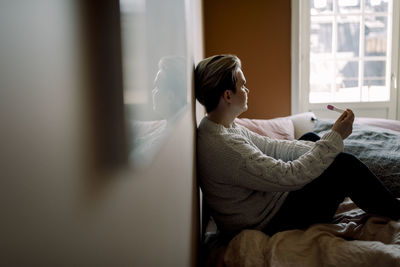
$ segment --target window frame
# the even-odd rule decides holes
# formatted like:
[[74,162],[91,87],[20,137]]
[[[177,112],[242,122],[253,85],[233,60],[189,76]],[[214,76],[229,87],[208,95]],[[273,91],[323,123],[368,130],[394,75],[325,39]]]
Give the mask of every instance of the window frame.
[[[331,103],[309,103],[309,73],[310,65],[309,61],[310,57],[310,0],[291,0],[292,11],[291,18],[291,56],[292,60],[291,73],[291,113],[294,114],[303,112],[312,111],[318,116],[320,114],[326,114],[326,105]],[[399,21],[400,5],[399,1],[393,0],[391,19],[388,19],[388,33],[391,33],[392,39],[389,44],[390,62],[386,65],[391,68],[386,71],[389,76],[390,96],[390,101],[374,102],[348,102],[344,103],[336,102],[333,104],[343,107],[347,107],[352,109],[361,115],[365,114],[369,114],[368,116],[392,119],[400,119],[400,107],[397,106],[400,104],[400,93],[397,84],[397,80],[400,75],[398,66],[400,61],[399,56]]]

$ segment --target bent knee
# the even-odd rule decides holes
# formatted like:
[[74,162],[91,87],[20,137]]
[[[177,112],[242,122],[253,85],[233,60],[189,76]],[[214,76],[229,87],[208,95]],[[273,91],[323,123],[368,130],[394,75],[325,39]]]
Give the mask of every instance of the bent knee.
[[366,165],[359,160],[355,155],[349,153],[343,152],[339,154],[338,154],[331,166],[335,169],[335,171],[340,173],[339,177],[348,179],[351,178],[357,179],[357,177],[367,169],[368,169]]
[[356,163],[360,162],[358,158],[354,155],[346,152],[340,152],[335,159],[335,161],[339,161],[345,163]]
[[340,152],[336,157],[328,169],[333,172],[338,174],[350,170],[354,169],[354,167],[359,165],[359,161],[356,156],[353,155],[349,153],[344,152]]

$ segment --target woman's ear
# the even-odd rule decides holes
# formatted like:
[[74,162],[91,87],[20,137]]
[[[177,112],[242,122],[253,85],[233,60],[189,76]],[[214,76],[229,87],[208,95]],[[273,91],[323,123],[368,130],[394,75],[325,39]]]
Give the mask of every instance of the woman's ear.
[[230,90],[225,90],[223,94],[223,97],[226,102],[231,103],[232,93],[232,91]]

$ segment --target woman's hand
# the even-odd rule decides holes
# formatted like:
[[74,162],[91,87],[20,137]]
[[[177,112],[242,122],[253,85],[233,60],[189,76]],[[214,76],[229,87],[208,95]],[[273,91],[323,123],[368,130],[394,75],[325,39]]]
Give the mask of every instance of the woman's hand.
[[338,132],[341,136],[343,140],[347,138],[352,132],[352,128],[354,120],[354,114],[351,109],[346,109],[346,111],[342,113],[342,114],[333,125],[332,130]]

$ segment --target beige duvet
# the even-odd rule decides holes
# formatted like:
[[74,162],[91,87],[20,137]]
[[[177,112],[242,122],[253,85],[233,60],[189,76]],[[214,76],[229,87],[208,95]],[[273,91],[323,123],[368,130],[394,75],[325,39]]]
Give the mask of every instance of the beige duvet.
[[298,267],[303,266],[358,266],[363,267],[370,266],[381,267],[400,266],[400,221],[396,222],[385,218],[368,215],[364,213],[353,204],[349,199],[341,204],[335,218],[336,224],[316,224],[305,230],[294,230],[281,232],[270,237],[259,231],[253,230],[244,230],[229,243],[224,255],[224,266],[294,266]]

